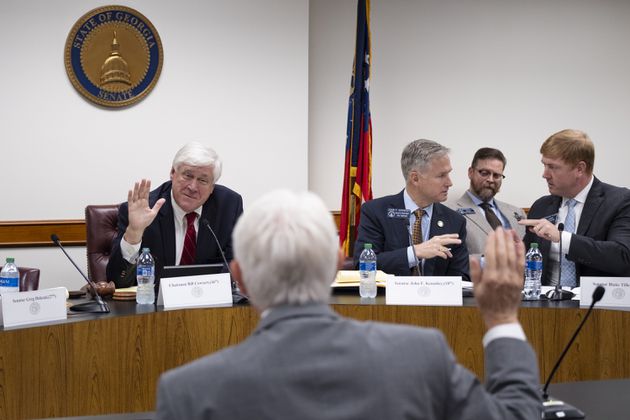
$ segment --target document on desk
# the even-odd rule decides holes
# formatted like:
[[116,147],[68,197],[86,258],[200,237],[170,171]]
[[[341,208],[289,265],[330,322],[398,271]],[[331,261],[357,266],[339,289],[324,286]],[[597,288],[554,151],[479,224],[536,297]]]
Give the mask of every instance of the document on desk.
[[225,305],[232,305],[232,294],[230,273],[222,273],[220,274],[213,274],[193,276],[186,276],[161,279],[157,305],[163,305],[166,309],[202,306]]
[[55,288],[45,289],[25,292],[6,293],[1,296],[2,316],[0,320],[5,327],[21,326],[46,322],[67,319],[67,313],[66,304],[67,290],[64,286]]
[[462,281],[461,277],[453,276],[394,276],[387,278],[386,297],[386,304],[390,305],[424,305],[447,306],[462,306],[463,302],[462,291]]
[[630,307],[630,278],[626,277],[596,277],[582,276],[580,279],[580,285],[581,293],[580,306],[590,306],[594,289],[598,286],[602,286],[606,289],[604,295],[598,305],[598,307]]

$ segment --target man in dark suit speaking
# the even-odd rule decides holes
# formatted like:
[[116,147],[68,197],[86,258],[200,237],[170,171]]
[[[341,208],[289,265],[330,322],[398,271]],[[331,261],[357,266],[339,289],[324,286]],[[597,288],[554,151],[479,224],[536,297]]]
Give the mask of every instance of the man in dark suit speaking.
[[221,175],[222,163],[214,150],[198,142],[190,142],[175,154],[170,174],[170,179],[151,192],[151,183],[148,179],[136,182],[133,189],[128,192],[128,201],[120,206],[118,216],[118,234],[114,237],[110,259],[107,266],[107,278],[115,282],[118,288],[136,285],[135,263],[141,248],[149,247],[158,268],[163,266],[213,263],[222,262],[220,251],[212,235],[202,221],[207,220],[214,232],[227,259],[232,259],[231,234],[236,221],[243,211],[242,197],[237,193],[216,183]]
[[406,182],[405,189],[398,194],[375,199],[364,203],[362,207],[357,239],[354,250],[354,261],[356,265],[365,243],[371,243],[377,257],[377,268],[389,274],[405,276],[416,274],[431,276],[462,276],[464,280],[469,280],[468,252],[464,244],[466,237],[466,222],[463,216],[441,204],[447,199],[448,189],[453,185],[449,175],[452,170],[447,148],[431,140],[416,140],[407,145],[402,153],[401,162],[402,172]]
[[[595,148],[587,134],[581,131],[567,129],[554,134],[541,145],[543,176],[547,183],[550,194],[539,199],[532,205],[527,219],[518,223],[529,227],[524,239],[527,246],[532,242],[538,242],[543,256],[543,285],[555,285],[561,270],[561,286],[574,287],[579,285],[580,276],[630,276],[630,190],[603,183],[593,175]],[[562,240],[562,259],[559,255],[559,244]],[[563,222],[564,230],[560,233],[558,224]]]
[[540,419],[539,379],[535,354],[527,342],[517,318],[522,284],[524,249],[521,241],[516,242],[513,234],[500,228],[489,235],[483,273],[476,260],[471,264],[476,298],[488,331],[484,337],[485,357],[485,386],[469,371],[457,363],[441,332],[436,330],[399,325],[357,321],[341,317],[329,307],[330,285],[343,258],[332,216],[320,199],[311,193],[279,191],[264,196],[244,213],[234,230],[234,259],[231,264],[233,275],[261,315],[259,325],[249,338],[241,343],[165,373],[160,379],[157,398],[157,418],[197,420],[304,419],[424,419],[428,420],[483,419]]

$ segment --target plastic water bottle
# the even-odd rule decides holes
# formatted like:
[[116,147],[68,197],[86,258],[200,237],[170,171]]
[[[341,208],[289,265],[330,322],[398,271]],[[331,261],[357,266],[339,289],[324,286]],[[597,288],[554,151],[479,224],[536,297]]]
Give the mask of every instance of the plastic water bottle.
[[524,300],[536,300],[540,299],[541,289],[541,283],[543,258],[537,243],[531,243],[525,259],[526,259],[524,289]]
[[149,248],[143,248],[142,252],[137,261],[137,283],[136,302],[139,304],[153,304],[155,300],[154,286],[155,276],[155,264]]
[[14,258],[6,258],[6,263],[0,272],[0,295],[5,294],[3,293],[19,292],[19,271],[17,267],[14,262]]
[[364,244],[364,249],[360,255],[359,263],[360,283],[359,290],[361,298],[373,298],[377,295],[376,284],[377,259],[376,255],[372,249],[372,244],[371,243]]

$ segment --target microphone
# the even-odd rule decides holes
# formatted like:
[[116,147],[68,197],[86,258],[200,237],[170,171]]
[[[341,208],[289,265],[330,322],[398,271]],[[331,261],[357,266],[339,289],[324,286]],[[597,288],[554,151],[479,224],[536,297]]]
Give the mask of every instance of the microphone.
[[221,245],[214,231],[206,218],[199,220],[210,232],[218,248],[221,255],[222,260],[228,271],[230,275],[233,294],[233,299],[234,303],[242,303],[247,301],[247,297],[242,294],[238,285],[234,280],[232,274],[230,267],[224,253]]
[[542,419],[554,419],[561,418],[566,420],[573,419],[584,419],[586,415],[578,409],[561,401],[550,398],[547,392],[548,387],[560,364],[590,315],[595,304],[602,299],[606,289],[602,286],[597,286],[594,291],[592,297],[592,302],[587,312],[554,366],[542,390],[543,404],[543,408]]
[[564,223],[559,223],[557,227],[560,233],[559,250],[559,260],[558,281],[554,289],[547,292],[547,296],[549,300],[557,301],[568,300],[572,299],[575,295],[573,292],[561,289],[561,278],[562,260],[563,256],[562,251],[562,233],[564,229]]
[[99,294],[95,285],[83,272],[69,255],[61,244],[58,236],[53,233],[50,238],[51,238],[52,242],[56,244],[79,272],[94,292],[94,297],[95,301],[88,302],[71,306],[70,310],[79,312],[100,313],[109,313],[111,308],[104,302]]

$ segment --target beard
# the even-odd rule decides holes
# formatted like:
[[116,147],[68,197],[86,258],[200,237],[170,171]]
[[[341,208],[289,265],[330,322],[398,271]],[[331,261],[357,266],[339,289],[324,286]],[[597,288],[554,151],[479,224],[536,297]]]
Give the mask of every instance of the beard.
[[498,193],[499,189],[496,185],[490,185],[488,186],[481,186],[481,187],[477,189],[473,189],[473,191],[477,197],[484,201],[487,201],[491,199]]

